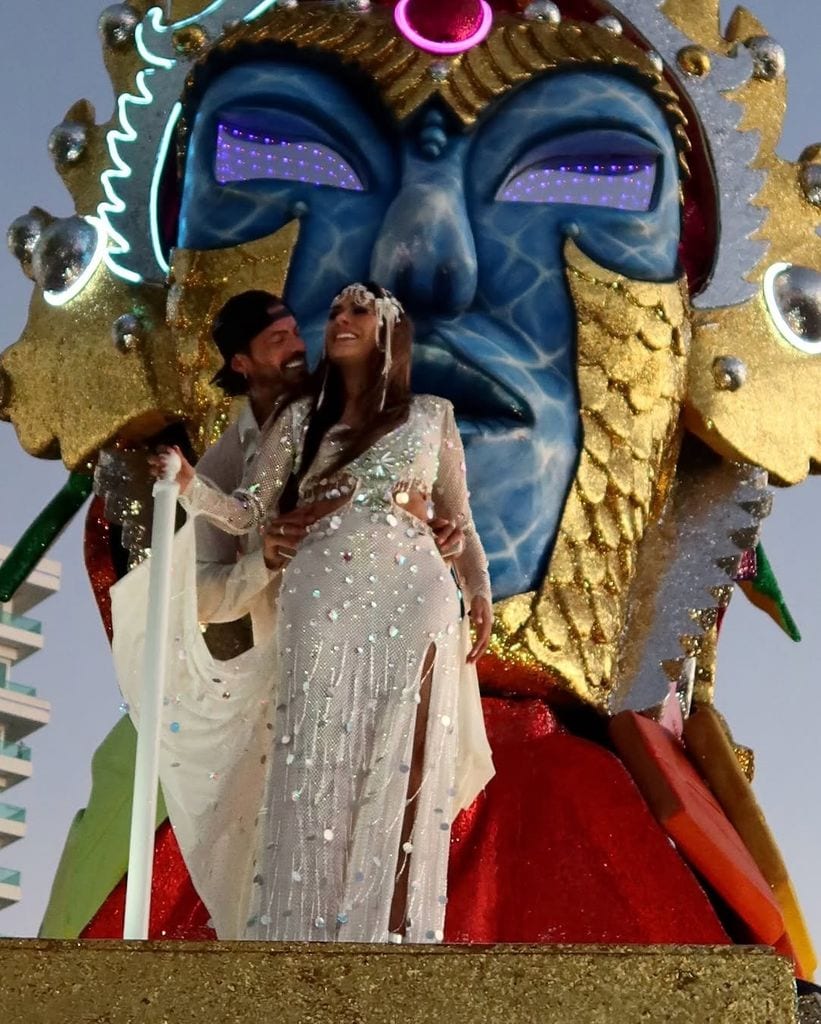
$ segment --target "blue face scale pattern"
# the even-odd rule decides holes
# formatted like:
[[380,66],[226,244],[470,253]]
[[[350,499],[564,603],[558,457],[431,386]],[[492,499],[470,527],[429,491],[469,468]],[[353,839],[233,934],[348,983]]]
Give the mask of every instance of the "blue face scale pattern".
[[[489,557],[495,600],[535,588],[541,582],[579,455],[579,427],[575,364],[576,317],[565,277],[563,247],[568,235],[597,263],[637,280],[668,281],[676,279],[680,223],[678,162],[672,134],[651,93],[617,75],[578,71],[555,73],[530,82],[489,109],[471,134],[448,129],[448,117],[434,105],[394,131],[373,117],[340,78],[301,64],[261,62],[231,69],[209,86],[196,116],[185,177],[179,245],[197,250],[231,246],[271,234],[307,205],[285,297],[298,312],[313,359],[319,355],[329,300],[349,281],[371,277],[399,294],[417,322],[414,390],[439,394],[454,401],[465,445],[474,517]],[[567,145],[568,161],[595,160],[595,132],[602,133],[602,160],[613,155],[613,133],[618,133],[620,155],[638,154],[656,166],[652,201],[647,211],[578,203],[505,201],[500,192],[518,167],[531,166],[529,156]],[[295,181],[216,182],[214,164],[219,122],[334,148],[363,181],[362,192]]]

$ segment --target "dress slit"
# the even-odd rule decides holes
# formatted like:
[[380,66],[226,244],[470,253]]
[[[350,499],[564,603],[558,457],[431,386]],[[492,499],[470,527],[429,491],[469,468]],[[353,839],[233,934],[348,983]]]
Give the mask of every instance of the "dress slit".
[[436,657],[436,644],[430,644],[423,659],[418,683],[414,688],[419,695],[419,702],[415,718],[410,769],[404,803],[404,812],[397,856],[397,869],[394,879],[394,888],[389,921],[389,930],[392,935],[404,935],[406,930],[408,905],[408,885],[413,857],[413,837],[416,819],[417,800],[423,784],[432,683]]

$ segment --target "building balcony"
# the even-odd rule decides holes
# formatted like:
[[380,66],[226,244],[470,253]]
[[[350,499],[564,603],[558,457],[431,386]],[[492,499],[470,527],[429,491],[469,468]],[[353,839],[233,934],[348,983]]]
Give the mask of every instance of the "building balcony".
[[31,762],[31,749],[23,743],[19,742],[0,742],[0,791],[6,790],[12,786],[31,777],[33,772]]
[[[48,559],[42,559],[30,575],[20,586],[14,596],[13,600],[15,613],[24,614],[60,589],[61,573],[61,567],[59,563]],[[0,545],[0,565],[10,553],[11,549],[4,545]]]
[[5,680],[0,680],[0,734],[7,743],[15,743],[49,723],[51,710],[49,702],[37,697],[35,689]]
[[7,803],[0,802],[0,848],[6,846],[15,841],[24,837],[26,833],[26,810]]
[[42,633],[42,624],[37,620],[23,615],[0,609],[0,653],[13,662],[17,662],[41,649],[44,644]]
[[20,884],[21,884],[21,875],[19,871],[14,871],[0,867],[0,909],[4,908],[19,902],[22,896]]

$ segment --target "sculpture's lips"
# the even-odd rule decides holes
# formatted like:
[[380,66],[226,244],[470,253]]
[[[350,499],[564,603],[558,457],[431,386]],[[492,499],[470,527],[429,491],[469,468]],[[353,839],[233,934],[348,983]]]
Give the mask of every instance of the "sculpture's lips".
[[430,336],[417,339],[414,345],[413,370],[414,390],[429,392],[450,400],[453,404],[463,434],[507,431],[515,427],[532,426],[534,422],[533,411],[527,402],[507,385],[489,374],[486,370],[455,356],[439,339]]

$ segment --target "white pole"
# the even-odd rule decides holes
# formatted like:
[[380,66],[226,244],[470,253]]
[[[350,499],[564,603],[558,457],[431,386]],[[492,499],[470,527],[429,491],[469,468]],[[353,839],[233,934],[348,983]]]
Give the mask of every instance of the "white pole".
[[181,462],[175,453],[168,453],[163,478],[157,480],[153,489],[154,503],[145,648],[144,673],[140,703],[124,924],[124,939],[148,939],[148,931],[152,877],[159,763],[161,716],[168,646],[171,558],[179,486],[175,481]]

